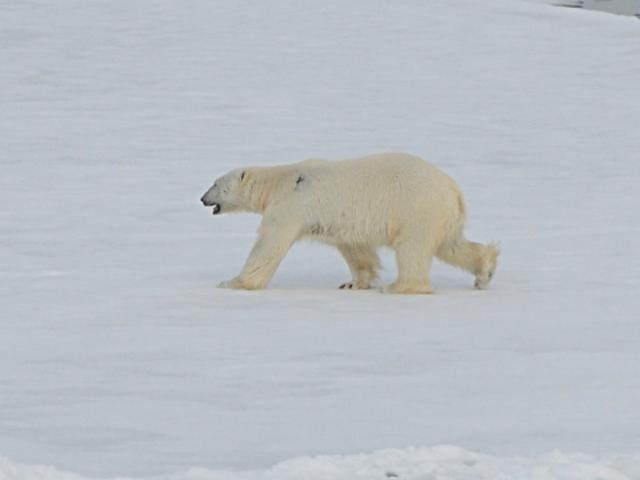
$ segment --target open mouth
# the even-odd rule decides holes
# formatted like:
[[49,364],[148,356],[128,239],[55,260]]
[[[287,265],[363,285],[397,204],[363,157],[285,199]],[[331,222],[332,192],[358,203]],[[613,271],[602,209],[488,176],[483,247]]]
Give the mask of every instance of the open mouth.
[[221,208],[220,204],[216,203],[215,203],[211,206],[213,206],[212,213],[214,215],[218,214],[220,212]]

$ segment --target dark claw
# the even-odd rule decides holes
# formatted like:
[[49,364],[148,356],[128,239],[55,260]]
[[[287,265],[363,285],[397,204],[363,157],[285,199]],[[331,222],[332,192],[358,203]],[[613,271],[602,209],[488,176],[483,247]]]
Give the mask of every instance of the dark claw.
[[339,286],[339,289],[344,289],[346,286],[346,284],[343,284]]

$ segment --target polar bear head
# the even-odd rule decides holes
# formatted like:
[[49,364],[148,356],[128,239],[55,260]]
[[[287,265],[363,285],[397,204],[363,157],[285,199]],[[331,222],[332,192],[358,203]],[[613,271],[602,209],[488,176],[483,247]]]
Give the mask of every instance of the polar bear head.
[[247,194],[246,189],[247,177],[247,170],[241,169],[236,169],[215,180],[213,185],[208,189],[200,199],[204,206],[213,207],[212,214],[228,213],[236,211],[242,211],[251,210],[250,205],[250,199]]

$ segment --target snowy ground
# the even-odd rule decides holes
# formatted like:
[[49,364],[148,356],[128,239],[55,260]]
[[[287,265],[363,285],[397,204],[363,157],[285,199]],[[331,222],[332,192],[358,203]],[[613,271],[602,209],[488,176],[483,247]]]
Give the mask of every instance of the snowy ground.
[[640,0],[562,0],[554,1],[544,0],[548,3],[570,7],[588,9],[610,13],[636,16],[640,18]]
[[[152,477],[159,480],[360,480],[385,480],[392,479],[415,480],[558,480],[628,480],[640,478],[640,456],[624,455],[611,455],[598,459],[582,454],[564,454],[558,451],[532,457],[496,457],[479,454],[451,446],[440,446],[432,448],[408,448],[403,450],[391,449],[361,455],[300,457],[280,463],[268,469],[259,471],[229,471],[194,468],[173,474]],[[7,480],[83,480],[80,476],[48,467],[33,465],[16,465],[0,458],[0,479]]]
[[[639,23],[637,19],[513,0],[450,0],[438,2],[76,1],[6,2],[0,10],[0,456],[0,479],[79,478],[30,464],[43,464],[93,477],[175,475],[181,478],[384,478],[387,473],[418,479],[513,478],[640,478],[640,338],[638,185],[640,181]],[[212,217],[197,201],[212,179],[234,166],[298,161],[308,157],[342,158],[393,149],[421,154],[453,175],[465,191],[470,212],[469,237],[502,242],[503,253],[495,281],[486,293],[471,290],[472,278],[437,264],[433,274],[436,296],[404,297],[335,290],[349,272],[336,252],[313,243],[294,246],[267,292],[216,290],[217,283],[236,274],[250,248],[257,216]],[[395,267],[387,253],[383,281],[391,281]],[[402,449],[361,456],[340,456],[389,448]],[[339,456],[289,460],[319,453]]]

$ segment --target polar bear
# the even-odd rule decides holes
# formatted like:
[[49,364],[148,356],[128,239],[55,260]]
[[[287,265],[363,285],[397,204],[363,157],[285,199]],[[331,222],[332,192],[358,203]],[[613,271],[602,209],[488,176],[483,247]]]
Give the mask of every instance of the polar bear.
[[291,245],[300,239],[309,238],[335,246],[343,256],[352,274],[352,280],[339,286],[348,289],[369,289],[377,278],[380,264],[376,251],[376,247],[387,246],[395,250],[398,273],[397,280],[383,288],[385,293],[426,294],[433,292],[429,274],[433,256],[475,275],[475,288],[486,288],[495,271],[499,251],[493,243],[487,245],[466,240],[463,234],[466,212],[464,200],[457,184],[445,173],[418,157],[400,153],[387,153],[346,160],[333,161],[313,159],[287,165],[236,169],[217,179],[201,198],[203,205],[213,208],[213,215],[242,211],[255,212],[263,216],[258,232],[258,238],[240,274],[233,279],[221,283],[219,287],[250,290],[265,288]]

